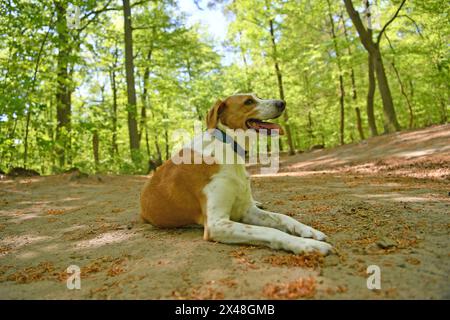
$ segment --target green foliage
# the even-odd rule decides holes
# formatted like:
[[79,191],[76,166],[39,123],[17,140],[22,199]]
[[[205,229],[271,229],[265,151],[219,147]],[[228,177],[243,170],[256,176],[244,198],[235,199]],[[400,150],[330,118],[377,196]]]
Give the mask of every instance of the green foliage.
[[[234,59],[232,64],[225,65],[216,49],[218,45],[199,25],[188,26],[175,1],[154,1],[132,4],[133,43],[137,99],[137,117],[140,136],[140,149],[135,156],[136,162],[131,161],[127,123],[127,101],[123,37],[123,22],[121,2],[109,1],[9,1],[0,3],[0,170],[16,166],[26,166],[48,174],[74,167],[90,172],[129,173],[146,173],[149,160],[166,159],[169,155],[172,131],[181,127],[191,131],[195,121],[203,120],[208,109],[216,99],[238,92],[255,92],[262,97],[278,97],[277,80],[273,63],[275,54],[281,69],[294,144],[297,149],[306,150],[317,144],[324,144],[328,147],[339,144],[339,62],[344,83],[345,123],[344,137],[346,144],[360,140],[356,122],[355,108],[360,107],[365,137],[369,136],[366,109],[366,98],[368,85],[367,56],[341,2],[330,1],[336,36],[336,44],[331,35],[327,1],[278,0],[274,1],[256,0],[216,1],[215,5],[223,10],[231,20],[226,45]],[[448,39],[450,26],[448,22],[449,7],[442,1],[417,1],[409,1],[381,39],[380,46],[399,121],[403,128],[408,128],[412,114],[414,128],[447,122],[450,87]],[[62,44],[60,34],[64,29],[57,23],[56,4],[68,9],[77,4],[81,10],[79,24],[66,30],[66,41]],[[62,86],[70,91],[70,124],[59,129],[57,117],[58,88]],[[397,2],[380,1],[381,23],[386,23],[398,6]],[[378,92],[375,97],[375,115],[378,127],[382,127],[382,103]],[[270,19],[274,24],[277,53],[273,51],[269,27]],[[58,148],[65,148],[66,154],[63,165],[58,160]],[[57,76],[62,63],[67,65],[67,76]],[[355,8],[362,8],[362,2],[354,0]],[[58,57],[59,52],[66,52],[66,56]],[[98,149],[98,160],[94,155]]]

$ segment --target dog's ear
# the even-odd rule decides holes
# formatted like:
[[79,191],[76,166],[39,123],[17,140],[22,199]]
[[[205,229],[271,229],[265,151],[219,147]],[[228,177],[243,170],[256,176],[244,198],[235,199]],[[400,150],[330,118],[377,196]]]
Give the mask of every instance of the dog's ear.
[[225,102],[218,99],[216,102],[211,108],[208,113],[206,119],[206,124],[208,129],[213,129],[217,127],[219,116],[223,111],[225,107]]

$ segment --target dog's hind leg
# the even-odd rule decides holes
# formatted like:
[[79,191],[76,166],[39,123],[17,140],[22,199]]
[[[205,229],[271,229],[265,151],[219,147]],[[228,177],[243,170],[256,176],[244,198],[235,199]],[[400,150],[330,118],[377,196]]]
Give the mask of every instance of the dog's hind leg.
[[269,227],[273,228],[295,235],[308,238],[313,238],[319,240],[325,240],[327,235],[309,226],[305,225],[290,217],[282,214],[266,211],[259,208],[253,205],[242,218],[242,222],[247,223],[253,225]]

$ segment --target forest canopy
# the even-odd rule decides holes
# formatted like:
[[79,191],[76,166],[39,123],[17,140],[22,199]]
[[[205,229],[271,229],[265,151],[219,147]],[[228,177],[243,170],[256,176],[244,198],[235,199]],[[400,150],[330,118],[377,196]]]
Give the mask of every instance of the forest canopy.
[[73,167],[89,172],[122,173],[146,173],[149,161],[157,165],[171,156],[171,133],[178,128],[193,130],[194,121],[203,121],[208,110],[215,101],[237,92],[255,92],[261,97],[282,99],[287,102],[287,111],[280,122],[287,130],[282,139],[282,149],[290,153],[307,150],[316,145],[328,147],[361,141],[371,136],[448,122],[450,82],[449,69],[449,6],[447,1],[413,0],[315,0],[238,0],[194,1],[199,10],[220,10],[229,22],[226,40],[219,43],[201,24],[188,24],[179,2],[170,0],[46,0],[8,1],[0,2],[0,169],[6,172],[13,167],[31,168],[43,174],[58,173]]

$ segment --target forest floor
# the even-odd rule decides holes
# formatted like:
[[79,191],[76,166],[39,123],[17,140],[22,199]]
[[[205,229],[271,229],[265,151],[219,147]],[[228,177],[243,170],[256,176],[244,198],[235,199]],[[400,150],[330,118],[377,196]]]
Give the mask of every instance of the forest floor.
[[[202,240],[203,230],[197,227],[166,230],[157,229],[138,220],[140,190],[148,176],[96,176],[74,179],[67,175],[11,179],[4,177],[0,181],[0,299],[255,299],[274,298],[363,299],[450,298],[450,253],[449,249],[450,205],[450,124],[369,139],[364,142],[323,150],[318,150],[281,158],[280,172],[270,176],[252,175],[253,196],[269,210],[287,214],[326,233],[337,252],[324,258],[318,255],[296,255],[259,247],[221,244]],[[81,269],[81,290],[68,290],[66,286],[66,267],[77,264]],[[381,273],[381,290],[367,289],[367,268],[371,265],[379,266]]]

